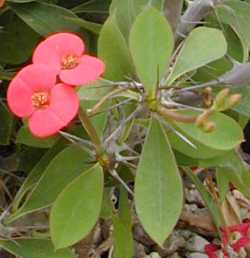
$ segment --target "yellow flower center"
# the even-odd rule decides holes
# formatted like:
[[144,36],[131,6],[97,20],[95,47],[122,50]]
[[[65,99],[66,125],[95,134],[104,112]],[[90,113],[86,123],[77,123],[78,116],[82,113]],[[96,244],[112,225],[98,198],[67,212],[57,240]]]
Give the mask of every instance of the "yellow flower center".
[[48,106],[49,102],[49,96],[47,92],[37,92],[32,95],[32,105],[36,108],[42,108]]
[[69,70],[75,68],[79,63],[79,58],[77,56],[73,55],[68,55],[64,57],[63,57],[61,61],[61,68],[64,70]]

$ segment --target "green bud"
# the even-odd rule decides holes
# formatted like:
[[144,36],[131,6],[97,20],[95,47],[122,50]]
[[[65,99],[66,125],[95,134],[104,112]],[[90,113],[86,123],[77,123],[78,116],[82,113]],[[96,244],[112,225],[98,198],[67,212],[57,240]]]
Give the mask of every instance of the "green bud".
[[235,106],[240,103],[240,102],[242,99],[242,95],[240,94],[234,94],[231,96],[230,97],[228,101],[228,104],[230,107],[231,108]]
[[226,88],[222,90],[216,95],[214,103],[213,108],[214,109],[218,111],[223,111],[227,109],[228,109],[228,98],[230,90],[227,88]]

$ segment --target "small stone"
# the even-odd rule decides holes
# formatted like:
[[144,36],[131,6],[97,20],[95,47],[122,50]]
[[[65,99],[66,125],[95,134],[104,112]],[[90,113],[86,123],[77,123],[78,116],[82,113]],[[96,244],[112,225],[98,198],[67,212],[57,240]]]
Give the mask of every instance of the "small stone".
[[158,253],[154,252],[144,257],[145,258],[161,258],[161,257]]
[[210,243],[205,239],[198,235],[195,235],[191,237],[187,242],[186,249],[190,251],[200,252],[204,252],[204,247],[208,244]]
[[194,252],[196,253],[192,253],[187,256],[189,258],[208,258],[208,256],[202,253]]

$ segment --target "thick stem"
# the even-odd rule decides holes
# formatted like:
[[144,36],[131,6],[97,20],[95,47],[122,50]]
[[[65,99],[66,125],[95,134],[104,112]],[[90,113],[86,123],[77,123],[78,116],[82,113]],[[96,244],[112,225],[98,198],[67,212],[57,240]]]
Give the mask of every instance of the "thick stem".
[[171,26],[174,35],[176,33],[176,29],[178,24],[180,20],[183,4],[183,0],[165,0],[165,4],[164,9],[165,15],[167,19]]
[[235,64],[233,68],[229,71],[219,77],[215,80],[213,80],[206,82],[202,84],[194,85],[190,87],[183,88],[178,90],[178,93],[181,93],[193,90],[196,90],[207,87],[219,86],[236,87],[242,87],[250,85],[250,62],[242,64]]
[[181,20],[177,28],[177,36],[176,34],[177,39],[187,36],[187,35],[197,24],[198,23],[212,10],[215,5],[221,4],[226,0],[194,0],[188,7],[187,9],[181,18]]
[[246,86],[250,84],[250,62],[243,64],[235,64],[233,68],[233,69],[221,76],[217,79],[218,83],[220,83],[224,85],[232,86]]

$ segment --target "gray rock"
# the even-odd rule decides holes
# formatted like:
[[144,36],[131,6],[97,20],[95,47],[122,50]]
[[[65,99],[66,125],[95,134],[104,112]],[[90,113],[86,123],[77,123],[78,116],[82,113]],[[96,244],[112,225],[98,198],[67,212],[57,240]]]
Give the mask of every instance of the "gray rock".
[[158,253],[154,252],[149,255],[145,256],[145,258],[161,258],[161,257]]
[[202,253],[201,253],[195,252],[197,253],[192,253],[187,256],[189,258],[208,258],[208,256]]
[[210,243],[205,239],[198,235],[194,235],[187,241],[186,248],[187,250],[197,252],[204,252],[204,247],[208,244]]

